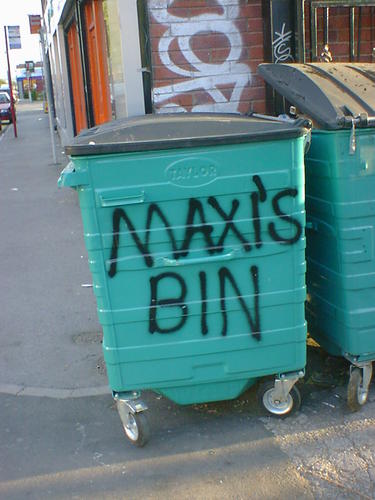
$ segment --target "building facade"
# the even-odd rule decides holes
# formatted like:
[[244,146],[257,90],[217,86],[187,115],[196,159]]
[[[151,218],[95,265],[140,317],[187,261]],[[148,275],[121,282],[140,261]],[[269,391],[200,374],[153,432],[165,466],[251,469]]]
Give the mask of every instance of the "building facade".
[[254,112],[263,113],[270,110],[272,95],[257,74],[257,66],[264,61],[282,62],[309,61],[319,56],[325,45],[329,45],[329,55],[336,61],[359,60],[365,62],[374,61],[375,33],[375,5],[358,6],[358,1],[353,0],[353,7],[347,7],[352,2],[327,1],[328,8],[312,9],[313,1],[295,0],[42,0],[47,53],[52,80],[56,120],[63,142],[67,143],[83,129],[116,119],[149,113],[182,112],[186,111],[201,112],[247,113]]

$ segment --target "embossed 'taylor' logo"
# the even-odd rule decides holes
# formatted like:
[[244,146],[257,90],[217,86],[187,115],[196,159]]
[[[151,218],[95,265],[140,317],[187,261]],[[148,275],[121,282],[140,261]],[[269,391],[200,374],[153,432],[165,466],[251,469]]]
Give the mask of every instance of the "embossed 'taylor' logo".
[[165,175],[169,182],[175,185],[186,186],[199,186],[208,184],[215,180],[217,176],[217,166],[213,161],[195,157],[188,157],[173,163],[165,169]]

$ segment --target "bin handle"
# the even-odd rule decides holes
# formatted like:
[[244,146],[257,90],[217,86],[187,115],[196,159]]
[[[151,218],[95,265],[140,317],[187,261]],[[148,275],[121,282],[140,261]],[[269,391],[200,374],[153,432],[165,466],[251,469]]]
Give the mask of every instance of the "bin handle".
[[86,185],[89,183],[88,178],[87,171],[82,171],[76,172],[73,162],[69,162],[67,166],[62,171],[58,180],[58,187],[70,187],[75,188],[81,185]]
[[208,264],[214,262],[218,262],[230,260],[234,258],[238,254],[238,250],[232,248],[232,250],[224,254],[219,255],[202,257],[187,259],[173,259],[166,257],[159,257],[155,259],[156,266],[162,266],[169,267],[190,265],[199,264]]
[[318,231],[318,223],[315,221],[307,221],[306,224],[306,230]]
[[142,190],[139,194],[124,196],[120,196],[106,197],[103,195],[99,195],[100,203],[102,207],[110,207],[134,204],[144,203],[145,199],[145,192]]

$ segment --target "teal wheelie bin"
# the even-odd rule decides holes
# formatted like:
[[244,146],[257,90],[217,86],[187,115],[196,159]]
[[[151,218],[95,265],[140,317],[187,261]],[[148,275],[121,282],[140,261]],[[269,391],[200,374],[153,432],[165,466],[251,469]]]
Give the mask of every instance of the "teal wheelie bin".
[[305,245],[304,168],[303,161],[306,130],[304,121],[288,124],[233,115],[208,114],[145,115],[147,116],[110,122],[83,132],[65,149],[71,160],[59,178],[59,185],[75,188],[78,193],[99,319],[103,328],[103,348],[108,378],[126,434],[132,443],[141,446],[148,440],[149,429],[140,390],[153,390],[180,404],[188,404],[236,398],[260,378],[269,377],[259,390],[260,401],[268,412],[282,417],[300,407],[300,396],[295,384],[304,373],[306,357],[305,290]]
[[353,410],[357,410],[366,402],[372,374],[372,363],[375,358],[375,253],[374,241],[375,211],[375,65],[360,63],[315,63],[311,64],[262,65],[259,69],[260,74],[288,101],[313,120],[311,146],[306,156],[306,208],[307,218],[306,235],[307,283],[308,297],[306,311],[309,333],[330,354],[345,357],[350,363],[350,373],[347,394],[348,405]]

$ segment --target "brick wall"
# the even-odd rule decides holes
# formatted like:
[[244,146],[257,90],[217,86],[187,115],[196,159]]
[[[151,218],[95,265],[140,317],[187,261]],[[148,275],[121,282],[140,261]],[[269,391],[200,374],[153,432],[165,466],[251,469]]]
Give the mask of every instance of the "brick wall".
[[[152,94],[154,112],[195,111],[235,112],[246,113],[251,109],[259,113],[265,112],[265,90],[263,82],[256,74],[258,64],[264,61],[263,37],[263,27],[267,20],[262,20],[262,0],[147,0],[149,14],[152,62],[153,89]],[[349,8],[330,8],[329,45],[335,62],[349,61]],[[374,8],[362,8],[361,48],[361,62],[371,61],[372,49],[375,45],[375,24]],[[323,10],[318,8],[318,53],[323,48]],[[306,3],[306,60],[310,60],[309,53],[309,7]],[[356,7],[356,38],[358,37],[358,11]]]
[[258,112],[264,112],[264,85],[256,75],[256,67],[263,59],[263,27],[261,1],[225,0],[148,0],[153,70],[153,101],[155,112],[188,111],[247,112],[251,106]]

